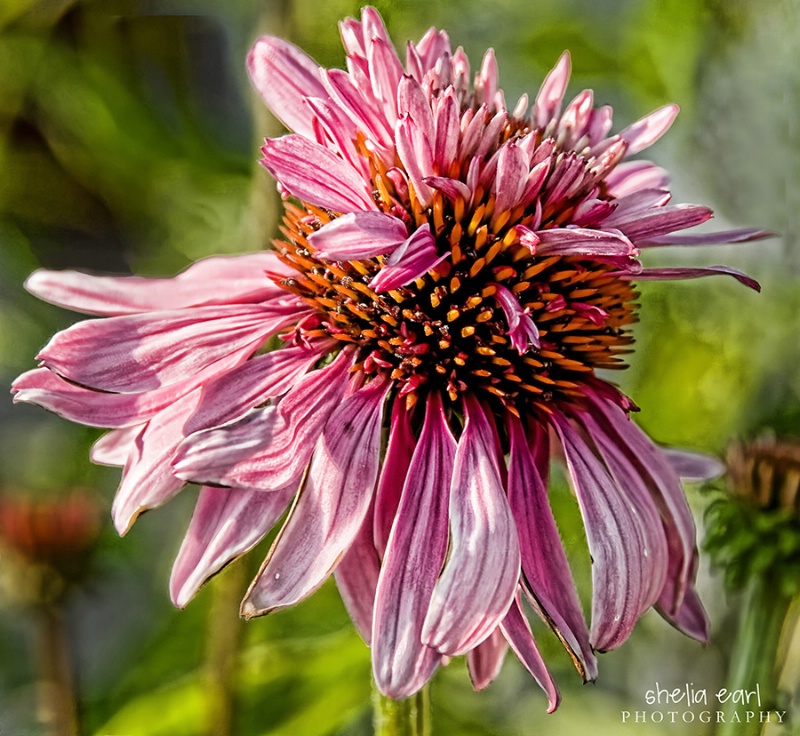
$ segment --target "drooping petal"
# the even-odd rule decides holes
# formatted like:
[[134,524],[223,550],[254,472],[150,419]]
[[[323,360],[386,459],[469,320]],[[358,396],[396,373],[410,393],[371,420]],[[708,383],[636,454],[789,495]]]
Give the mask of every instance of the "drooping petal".
[[680,111],[679,105],[671,104],[662,107],[624,129],[619,135],[628,144],[627,155],[632,155],[650,146],[658,140],[670,127]]
[[408,229],[403,221],[391,215],[380,212],[359,212],[344,215],[330,222],[309,236],[308,241],[316,250],[316,255],[325,260],[353,260],[372,258],[392,252],[408,238]]
[[297,489],[291,488],[269,494],[243,489],[232,489],[205,487],[200,491],[190,523],[173,566],[170,582],[170,592],[173,603],[181,609],[190,601],[205,582],[230,562],[244,554],[258,544],[279,519],[288,506]]
[[138,393],[115,393],[91,390],[63,379],[47,368],[34,369],[20,376],[12,385],[14,400],[37,404],[65,418],[90,426],[117,428],[142,424],[197,387],[214,382],[215,378],[229,376],[252,352],[253,346],[246,347],[207,366],[188,379],[159,388]]
[[99,390],[117,392],[142,392],[175,383],[202,370],[220,359],[251,346],[255,349],[266,338],[297,319],[303,312],[294,299],[262,305],[238,305],[205,307],[83,321],[54,336],[38,355],[44,366],[77,383]]
[[434,392],[427,397],[425,420],[407,475],[395,521],[388,542],[377,589],[372,639],[374,677],[380,691],[392,698],[407,697],[421,688],[429,679],[442,660],[439,654],[422,643],[421,637],[423,622],[430,603],[432,593],[444,562],[448,539],[448,501],[456,444],[446,420],[440,396]]
[[697,556],[694,521],[678,477],[663,453],[628,417],[623,410],[604,400],[597,400],[594,404],[607,419],[606,433],[616,433],[620,447],[625,448],[638,466],[638,472],[641,476],[650,478],[649,487],[660,510],[667,534],[670,556],[667,583],[660,599],[660,606],[672,614],[677,612],[682,602],[685,591],[694,580]]
[[662,448],[661,451],[669,464],[679,477],[690,482],[706,482],[717,478],[723,475],[726,469],[724,463],[715,457],[703,454],[675,448]]
[[320,80],[319,65],[293,44],[278,38],[265,36],[258,39],[247,57],[247,68],[253,85],[277,118],[290,129],[308,138],[313,138],[312,113],[302,102],[304,97],[327,97],[326,92]]
[[343,350],[330,365],[307,374],[278,402],[251,412],[239,420],[223,426],[195,432],[184,440],[175,456],[174,467],[178,476],[195,482],[272,491],[296,484],[308,463],[315,443],[332,411],[341,403],[347,380],[347,372],[352,358]]
[[90,460],[96,464],[121,467],[125,465],[134,443],[144,428],[143,424],[112,430],[101,436],[92,446],[90,452]]
[[619,273],[619,278],[638,281],[661,280],[685,280],[717,275],[727,275],[731,276],[744,285],[758,292],[762,291],[761,286],[757,281],[740,270],[730,267],[718,265],[702,267],[678,267],[646,268],[635,274]]
[[500,625],[503,633],[514,652],[548,697],[548,713],[554,712],[559,705],[560,697],[558,690],[549,672],[533,637],[529,624],[522,611],[519,596],[517,596]]
[[438,255],[436,249],[436,241],[431,233],[429,223],[425,223],[418,228],[400,247],[395,250],[369,284],[370,288],[378,292],[390,291],[405,285],[424,275],[448,257],[449,253]]
[[119,535],[125,535],[141,512],[160,506],[170,499],[184,486],[185,482],[173,473],[171,461],[183,436],[182,428],[196,406],[199,398],[199,388],[191,392],[154,416],[146,425],[131,447],[119,487],[112,506],[112,518]]
[[347,162],[322,146],[299,135],[289,135],[276,139],[267,139],[262,149],[264,156],[262,163],[289,193],[304,201],[338,212],[345,213],[377,209],[367,185]]
[[381,562],[375,544],[373,532],[374,522],[374,502],[373,502],[354,540],[334,570],[337,588],[352,620],[364,641],[369,646],[371,639],[373,614],[376,590],[380,572]]
[[261,570],[251,586],[242,604],[242,616],[248,618],[295,604],[317,589],[328,577],[361,528],[371,502],[378,475],[383,408],[390,382],[377,378],[344,400],[331,415],[315,447],[303,486],[288,519],[275,542]]
[[522,423],[516,417],[510,416],[508,427],[510,446],[508,497],[519,535],[522,569],[527,591],[534,597],[535,605],[567,649],[584,680],[595,680],[597,673],[597,663],[589,642],[589,634],[568,562],[548,500],[546,487],[529,448]]
[[658,601],[666,582],[670,557],[668,542],[659,513],[648,485],[651,480],[650,473],[643,472],[616,437],[605,431],[602,421],[596,421],[591,412],[582,413],[582,420],[613,477],[620,493],[627,503],[632,514],[637,518],[642,544],[640,550],[646,593],[642,598],[640,615]]
[[514,596],[520,572],[520,553],[517,531],[504,489],[496,455],[495,434],[481,406],[474,397],[467,395],[464,402],[466,422],[456,451],[450,495],[449,513],[451,528],[450,556],[436,585],[422,631],[422,642],[442,653],[451,656],[465,653],[488,637],[505,616]]
[[560,437],[573,485],[584,521],[589,549],[592,559],[592,618],[590,638],[593,648],[601,652],[615,648],[627,638],[640,614],[647,590],[641,553],[642,544],[639,522],[620,494],[607,470],[584,441],[568,419],[559,414],[554,414],[554,423]]
[[201,382],[202,390],[197,408],[185,426],[185,435],[225,424],[244,415],[249,410],[264,403],[269,399],[283,394],[290,390],[298,380],[321,356],[321,351],[290,346],[258,356],[209,380]]
[[387,446],[381,472],[381,476],[376,495],[373,536],[376,548],[381,555],[385,552],[386,547],[397,512],[408,472],[416,445],[416,441],[411,426],[411,415],[406,406],[405,401],[399,399],[394,402]]
[[709,643],[709,623],[707,614],[692,584],[686,590],[681,606],[675,614],[668,613],[661,605],[657,606],[658,612],[672,625],[682,633],[703,644]]
[[665,235],[638,243],[640,247],[675,246],[698,245],[707,245],[741,243],[749,242],[776,237],[776,233],[768,230],[748,229],[680,235]]
[[470,677],[474,690],[479,691],[485,689],[496,678],[499,673],[508,648],[508,644],[499,626],[492,633],[489,637],[476,647],[467,653],[467,664]]
[[[33,272],[25,282],[25,288],[39,298],[62,307],[84,313],[108,316],[119,316],[143,312],[178,309],[190,307],[261,302],[287,293],[266,277],[265,272],[280,270],[281,265],[275,253],[264,252],[240,256],[208,258],[198,261],[173,278],[148,278],[133,276],[97,276],[74,271],[52,271],[41,269]],[[212,288],[220,284],[224,284],[224,288]]]

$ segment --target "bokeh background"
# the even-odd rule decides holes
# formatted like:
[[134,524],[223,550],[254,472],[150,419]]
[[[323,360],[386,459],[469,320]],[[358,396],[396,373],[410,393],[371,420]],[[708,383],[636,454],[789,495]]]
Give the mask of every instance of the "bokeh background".
[[[679,102],[683,112],[668,136],[647,153],[673,172],[675,201],[708,203],[717,212],[716,226],[763,226],[781,234],[770,241],[648,256],[648,263],[724,263],[745,269],[764,284],[760,296],[725,278],[644,286],[633,366],[617,378],[643,410],[638,420],[657,441],[722,455],[729,440],[770,430],[782,436],[800,435],[800,242],[800,4],[795,0],[388,0],[377,3],[399,48],[432,25],[447,28],[454,45],[463,45],[476,68],[486,46],[496,50],[507,100],[535,91],[563,48],[571,49],[574,71],[570,92],[592,87],[598,101],[614,104],[617,130],[665,102]],[[21,288],[26,275],[39,266],[169,276],[201,256],[266,248],[277,224],[274,185],[256,162],[260,138],[281,133],[248,86],[243,58],[261,32],[288,37],[325,65],[343,65],[336,21],[360,11],[356,2],[297,0],[0,0],[0,384],[34,366],[34,355],[52,333],[69,325],[75,316],[37,301]],[[237,619],[238,601],[266,550],[265,544],[214,579],[183,612],[172,608],[166,591],[170,567],[191,512],[195,489],[189,488],[160,511],[143,516],[123,541],[117,538],[107,517],[119,471],[90,465],[87,450],[100,433],[0,397],[0,505],[13,521],[15,499],[86,498],[100,522],[86,524],[88,541],[70,585],[50,595],[64,619],[49,626],[25,592],[39,580],[42,564],[30,565],[6,542],[0,555],[0,734],[45,736],[47,714],[41,709],[42,673],[69,646],[83,733],[134,736],[359,736],[371,733],[369,657],[330,583],[297,608],[245,624]],[[601,656],[599,682],[584,687],[557,641],[540,627],[535,631],[564,697],[560,710],[548,717],[543,696],[512,656],[489,690],[474,695],[461,659],[439,672],[431,689],[435,734],[454,735],[692,734],[710,733],[702,723],[621,725],[621,711],[645,710],[645,691],[658,684],[715,690],[722,685],[742,598],[724,589],[719,573],[704,563],[699,584],[712,621],[712,642],[707,648],[689,642],[651,612],[620,651]],[[551,494],[585,601],[590,570],[575,502],[558,476]],[[784,702],[797,710],[800,684],[800,636],[788,634],[782,684]],[[708,491],[687,488],[701,533]],[[51,535],[69,537],[56,522]]]

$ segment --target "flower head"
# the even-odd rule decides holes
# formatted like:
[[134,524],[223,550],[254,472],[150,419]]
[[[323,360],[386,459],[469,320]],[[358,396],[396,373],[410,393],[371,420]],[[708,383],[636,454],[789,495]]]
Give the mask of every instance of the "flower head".
[[[278,38],[260,38],[247,60],[251,78],[269,107],[293,133],[264,142],[263,160],[287,201],[284,224],[274,252],[201,261],[173,280],[95,277],[73,272],[33,274],[27,288],[47,300],[105,318],[84,321],[55,336],[39,355],[43,365],[16,380],[17,399],[41,404],[77,422],[112,428],[93,448],[94,461],[125,466],[112,515],[123,533],[141,511],[163,504],[189,480],[205,484],[174,568],[171,589],[175,603],[183,607],[207,578],[258,543],[291,505],[287,520],[241,607],[246,618],[289,606],[309,595],[333,572],[355,624],[372,648],[375,678],[383,693],[400,698],[419,690],[447,658],[466,653],[474,685],[481,689],[494,678],[509,645],[543,687],[553,709],[559,700],[521,606],[524,597],[558,635],[585,679],[596,677],[596,652],[618,647],[641,615],[652,606],[689,636],[706,638],[706,619],[694,589],[697,560],[694,525],[673,464],[683,457],[663,454],[627,417],[634,404],[597,371],[623,367],[636,315],[636,281],[728,274],[755,288],[750,277],[727,267],[643,269],[638,254],[648,247],[749,240],[767,235],[754,229],[707,235],[675,234],[712,217],[702,205],[670,205],[666,172],[649,162],[625,160],[660,138],[678,111],[667,105],[613,136],[610,107],[595,107],[589,90],[564,104],[570,61],[563,55],[529,107],[527,96],[507,108],[490,50],[472,82],[466,54],[433,28],[400,60],[376,11],[341,23],[348,69],[322,69],[298,48]],[[552,442],[561,446],[585,524],[594,577],[591,624],[587,627],[546,492]],[[263,354],[264,342],[278,333],[285,346]]]

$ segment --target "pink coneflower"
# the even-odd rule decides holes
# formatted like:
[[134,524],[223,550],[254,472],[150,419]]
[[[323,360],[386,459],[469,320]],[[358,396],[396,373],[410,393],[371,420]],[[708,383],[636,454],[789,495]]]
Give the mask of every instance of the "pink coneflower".
[[[756,289],[750,278],[728,267],[643,269],[637,257],[643,247],[752,240],[766,234],[752,229],[706,235],[673,235],[712,217],[705,206],[668,204],[667,175],[650,162],[625,160],[660,138],[678,111],[668,105],[611,137],[611,108],[595,107],[589,90],[564,105],[570,57],[563,55],[529,107],[527,96],[507,108],[490,50],[472,82],[465,52],[451,49],[447,34],[432,29],[399,60],[376,10],[341,23],[348,70],[322,69],[300,50],[279,38],[260,38],[247,60],[253,84],[292,134],[265,141],[263,162],[287,199],[283,233],[273,252],[201,261],[171,280],[99,277],[72,272],[36,272],[27,283],[33,293],[56,304],[106,317],[82,322],[55,336],[39,355],[42,365],[16,381],[17,400],[36,402],[74,421],[112,429],[93,448],[94,461],[125,466],[112,516],[123,534],[141,511],[163,504],[189,481],[205,484],[173,571],[170,591],[177,606],[184,606],[207,578],[258,543],[290,506],[290,514],[241,607],[246,618],[296,604],[333,574],[355,624],[372,649],[375,681],[383,693],[399,699],[419,690],[447,658],[465,653],[475,688],[485,687],[497,673],[509,645],[557,705],[558,693],[535,644],[521,601],[527,600],[559,636],[585,680],[596,678],[596,652],[618,647],[650,606],[691,637],[706,638],[706,619],[694,589],[697,560],[694,525],[672,461],[703,475],[704,461],[681,454],[665,455],[627,417],[634,404],[597,372],[623,367],[637,313],[635,282],[725,273]],[[546,494],[551,443],[560,445],[583,517],[593,566],[591,625],[586,624]],[[284,346],[266,353],[261,349],[276,334]]]

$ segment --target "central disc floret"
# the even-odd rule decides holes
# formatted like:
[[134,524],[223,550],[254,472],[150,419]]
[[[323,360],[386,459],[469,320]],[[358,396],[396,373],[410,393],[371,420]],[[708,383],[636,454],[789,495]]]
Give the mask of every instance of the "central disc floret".
[[[503,110],[493,112],[467,95],[459,102],[453,90],[426,98],[414,81],[406,78],[402,95],[416,117],[428,121],[417,125],[409,113],[397,123],[395,151],[382,151],[358,134],[348,155],[362,171],[367,190],[346,174],[336,156],[325,161],[330,170],[317,170],[318,183],[342,203],[338,213],[311,203],[321,190],[294,191],[302,207],[287,203],[283,240],[276,243],[282,259],[294,272],[279,282],[315,308],[316,316],[299,330],[309,338],[329,337],[359,346],[359,368],[370,375],[380,371],[397,383],[401,394],[433,390],[444,392],[455,402],[464,393],[475,393],[518,411],[579,400],[594,369],[624,367],[620,356],[633,341],[626,328],[635,321],[635,292],[629,280],[618,276],[638,267],[632,242],[620,230],[596,228],[613,214],[617,205],[604,180],[626,152],[625,141],[593,142],[591,132],[578,139],[567,115],[564,128],[535,128]],[[265,152],[272,162],[289,153],[274,142]]]
[[[308,337],[330,336],[342,342],[360,345],[360,364],[366,373],[387,372],[405,394],[420,389],[442,389],[455,401],[461,393],[471,391],[501,400],[505,405],[520,410],[535,404],[580,399],[587,375],[599,368],[611,369],[625,367],[620,357],[632,340],[625,328],[635,321],[635,292],[630,283],[611,275],[616,268],[574,256],[537,256],[514,236],[513,228],[497,234],[490,229],[491,218],[484,206],[471,215],[436,192],[431,213],[437,251],[449,256],[426,274],[401,287],[380,294],[369,285],[380,270],[383,258],[330,263],[315,256],[306,238],[331,220],[331,214],[313,206],[304,211],[288,205],[282,258],[298,272],[281,283],[317,308],[318,324],[304,331]],[[538,334],[537,347],[524,333],[516,340],[514,318],[529,320]],[[516,299],[521,313],[515,315],[506,302]]]

